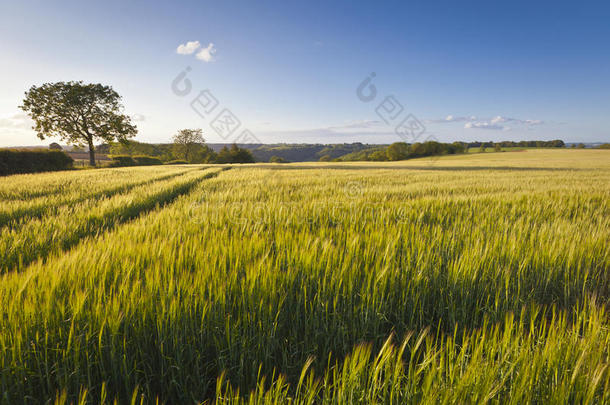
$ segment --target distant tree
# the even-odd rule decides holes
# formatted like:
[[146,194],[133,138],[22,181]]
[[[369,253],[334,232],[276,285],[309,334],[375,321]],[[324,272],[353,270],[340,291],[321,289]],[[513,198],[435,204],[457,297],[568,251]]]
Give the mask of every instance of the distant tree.
[[[160,155],[157,146],[153,144],[144,143],[130,140],[123,142],[114,142],[107,146],[102,148],[103,149],[107,149],[109,154],[116,155],[139,155],[156,156]],[[98,146],[98,151],[101,150],[100,146]]]
[[500,144],[498,143],[494,143],[494,151],[497,152],[501,152],[502,150],[502,148]]
[[549,141],[548,144],[551,147],[559,148],[563,148],[565,147],[565,143],[561,140],[551,140],[553,141]]
[[203,145],[199,145],[196,149],[193,154],[192,163],[214,163],[217,159],[217,155],[212,148],[205,144]]
[[576,148],[581,149],[585,148],[585,144],[584,143],[580,143],[576,145]]
[[481,143],[480,148],[479,146],[479,151],[480,153],[484,153],[486,149],[485,147],[485,143]]
[[270,163],[287,163],[289,162],[285,159],[281,157],[274,155],[269,160]]
[[194,156],[194,153],[205,144],[202,131],[201,129],[183,129],[173,136],[174,149],[179,156],[185,160],[190,162]]
[[54,142],[50,144],[49,147],[50,150],[62,150],[63,148],[57,143]]
[[248,149],[239,148],[236,144],[232,144],[231,148],[223,147],[217,156],[216,163],[254,163],[254,158],[252,154]]
[[606,143],[602,144],[596,147],[596,149],[610,149],[610,143]]
[[324,155],[319,158],[320,163],[321,162],[328,162],[332,161],[332,156],[328,155]]
[[252,154],[249,150],[244,148],[240,148],[234,143],[231,147],[230,152],[232,159],[232,163],[253,163],[255,162],[254,158]]
[[99,84],[85,84],[81,81],[72,81],[68,82],[47,83],[40,86],[32,86],[25,94],[25,98],[20,108],[30,115],[35,124],[33,128],[41,140],[47,137],[59,137],[71,144],[78,146],[88,145],[89,149],[90,165],[95,167],[95,155],[94,140],[113,141],[124,141],[137,134],[137,127],[131,123],[130,117],[122,113],[123,108],[119,94],[110,87]]
[[387,148],[386,153],[388,160],[394,161],[403,160],[408,158],[410,149],[408,144],[403,142],[397,142],[392,144]]
[[375,161],[384,161],[388,160],[388,158],[387,153],[382,150],[372,152],[368,157],[368,160]]
[[229,150],[227,146],[223,146],[223,148],[218,152],[217,157],[217,163],[231,163],[231,155]]

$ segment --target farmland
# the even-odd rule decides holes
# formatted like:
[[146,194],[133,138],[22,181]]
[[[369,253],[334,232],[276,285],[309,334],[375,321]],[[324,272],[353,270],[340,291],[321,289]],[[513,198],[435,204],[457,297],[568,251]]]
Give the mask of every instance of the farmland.
[[0,403],[152,403],[279,403],[328,404],[351,403],[610,403],[610,322],[607,305],[610,293],[610,150],[528,150],[519,152],[469,154],[395,162],[362,162],[243,165],[195,165],[105,169],[10,176],[0,179]]

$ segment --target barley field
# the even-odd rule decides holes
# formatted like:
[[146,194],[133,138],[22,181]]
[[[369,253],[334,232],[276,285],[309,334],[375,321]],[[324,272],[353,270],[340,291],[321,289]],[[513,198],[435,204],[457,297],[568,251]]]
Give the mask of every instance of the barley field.
[[610,150],[529,150],[520,152],[485,153],[387,163],[373,162],[150,167],[79,171],[0,177],[0,403],[55,404],[83,403],[253,404],[568,403],[610,403]]

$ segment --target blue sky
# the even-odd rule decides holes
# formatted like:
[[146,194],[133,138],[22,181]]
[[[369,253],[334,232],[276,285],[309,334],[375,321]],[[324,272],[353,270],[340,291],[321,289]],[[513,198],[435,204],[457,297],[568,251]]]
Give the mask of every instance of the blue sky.
[[[80,80],[110,84],[122,95],[127,114],[132,115],[139,129],[137,141],[168,142],[179,128],[203,128],[207,142],[223,142],[244,139],[272,142],[325,143],[348,142],[388,143],[404,139],[394,129],[405,117],[416,117],[416,130],[410,134],[415,140],[436,139],[443,141],[561,139],[568,141],[610,141],[610,7],[603,2],[443,2],[267,1],[117,2],[20,1],[0,4],[0,146],[47,144],[53,140],[38,141],[18,106],[28,87],[50,81]],[[190,105],[205,89],[218,103],[210,113],[198,114]],[[356,88],[372,73],[377,96],[367,103],[358,98]],[[229,110],[240,127],[217,131],[211,121]],[[172,81],[187,68],[191,92],[180,96],[172,89]]]

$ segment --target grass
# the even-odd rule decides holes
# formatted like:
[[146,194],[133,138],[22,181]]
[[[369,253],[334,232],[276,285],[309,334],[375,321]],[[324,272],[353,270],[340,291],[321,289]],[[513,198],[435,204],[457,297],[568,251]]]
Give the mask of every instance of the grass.
[[[221,403],[610,403],[610,338],[607,303],[610,293],[610,211],[610,154],[606,151],[563,151],[529,150],[523,153],[479,154],[387,163],[298,164],[237,166],[212,178],[199,170],[131,189],[106,199],[80,202],[71,214],[25,222],[18,232],[46,235],[58,223],[55,234],[81,235],[70,227],[95,213],[114,224],[76,239],[69,245],[16,268],[8,266],[0,281],[0,403],[89,403],[118,402]],[[192,187],[166,201],[164,205],[116,222],[116,210],[135,201],[150,200],[187,178],[197,180]]]

